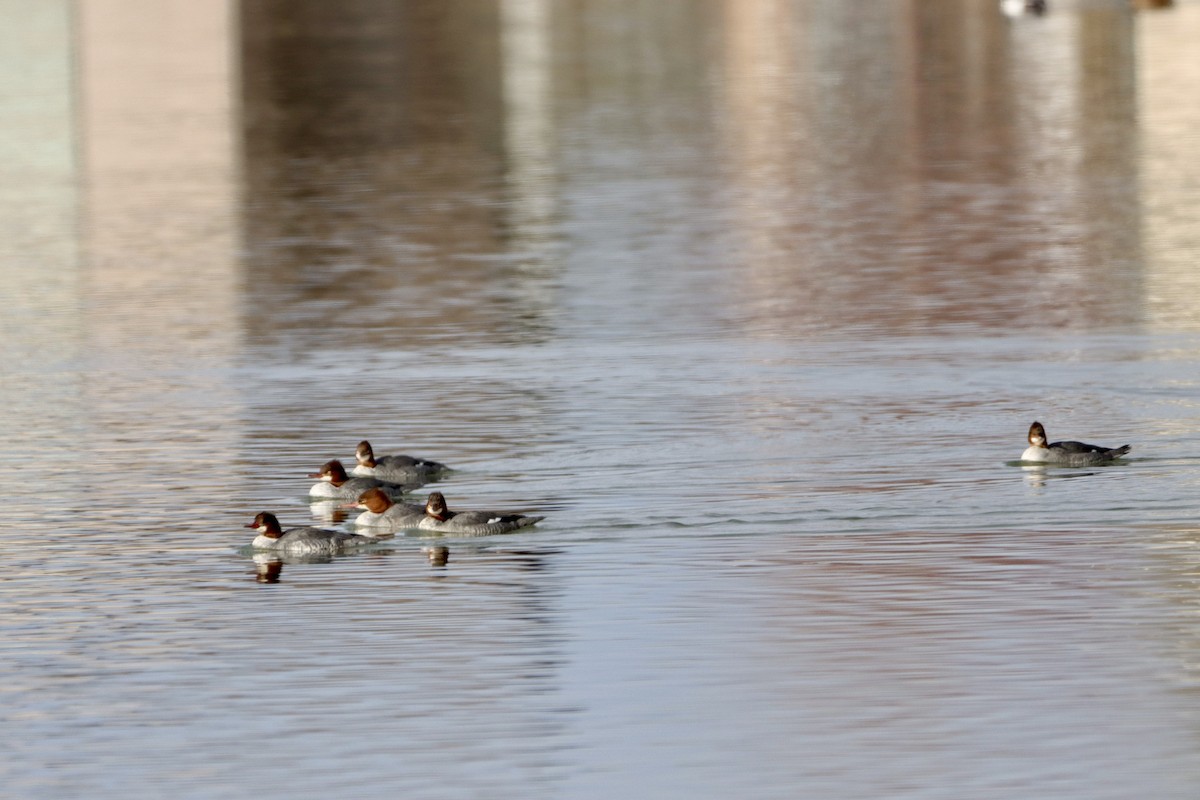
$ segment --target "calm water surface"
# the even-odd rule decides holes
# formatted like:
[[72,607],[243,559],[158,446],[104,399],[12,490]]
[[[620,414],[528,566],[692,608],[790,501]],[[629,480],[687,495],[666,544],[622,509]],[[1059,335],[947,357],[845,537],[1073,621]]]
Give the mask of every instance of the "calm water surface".
[[[886,3],[384,3],[5,2],[0,185],[0,455],[10,471],[0,523],[0,793],[16,797],[825,798],[1192,798],[1200,791],[1200,255],[1197,74],[1200,4],[1135,15],[1107,3],[1060,4],[1043,19],[1005,20],[990,2]],[[381,450],[433,457],[457,468],[438,487],[455,507],[530,510],[548,519],[520,535],[474,539],[400,537],[373,551],[322,561],[252,559],[244,524],[266,509],[288,524],[352,525],[340,510],[307,503],[307,475],[367,437]],[[1095,470],[1025,470],[1013,463],[1035,418],[1055,437],[1135,445],[1127,463]]]

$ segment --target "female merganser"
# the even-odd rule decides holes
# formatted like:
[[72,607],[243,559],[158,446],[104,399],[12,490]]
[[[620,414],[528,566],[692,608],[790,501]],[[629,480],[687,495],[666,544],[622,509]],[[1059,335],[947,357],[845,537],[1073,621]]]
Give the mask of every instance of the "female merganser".
[[1027,13],[1039,16],[1044,14],[1047,10],[1047,5],[1046,0],[1001,0],[1000,5],[1000,9],[1006,16],[1013,17],[1018,17]]
[[420,529],[442,533],[476,536],[507,533],[525,527],[530,526],[542,520],[544,516],[531,516],[483,511],[453,512],[448,509],[443,495],[438,491],[429,495],[425,509],[425,515],[419,525]]
[[243,527],[256,529],[259,533],[250,544],[254,549],[284,551],[294,554],[307,553],[337,553],[349,548],[360,547],[378,542],[386,538],[390,538],[390,534],[383,534],[379,536],[369,536],[310,527],[295,528],[284,531],[276,517],[267,511],[257,514],[253,522]]
[[352,470],[354,475],[372,477],[392,481],[431,480],[447,470],[446,465],[434,461],[401,455],[375,457],[369,441],[364,440],[359,443],[356,450],[357,465]]
[[1062,441],[1048,444],[1044,427],[1035,420],[1029,429],[1028,440],[1030,445],[1022,454],[1020,461],[1043,463],[1076,467],[1107,464],[1131,452],[1131,446],[1127,444],[1116,448],[1110,448],[1073,441]]
[[307,477],[321,479],[309,491],[310,496],[320,498],[348,499],[353,500],[369,489],[378,488],[396,500],[407,490],[414,488],[369,477],[350,478],[339,460],[332,460],[322,465],[320,472],[311,474]]
[[408,528],[418,528],[425,515],[425,508],[419,505],[393,502],[383,491],[376,488],[363,492],[352,506],[367,509],[355,519],[355,525],[359,527],[393,530]]

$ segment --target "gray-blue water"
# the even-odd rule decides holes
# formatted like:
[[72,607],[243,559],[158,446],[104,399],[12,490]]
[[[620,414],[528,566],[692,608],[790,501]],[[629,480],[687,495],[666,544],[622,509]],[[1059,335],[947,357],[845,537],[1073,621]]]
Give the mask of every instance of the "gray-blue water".
[[[0,17],[0,460],[6,469],[0,537],[0,794],[13,797],[818,798],[1194,798],[1200,791],[1200,149],[1200,4],[1134,14],[1117,3],[1054,3],[1044,18],[1005,19],[990,0],[922,3],[746,2],[210,2],[2,0]],[[437,486],[453,507],[530,511],[547,519],[519,535],[473,539],[400,537],[369,552],[311,562],[251,558],[245,524],[271,510],[287,525],[352,526],[340,510],[308,504],[306,475],[362,440],[455,467]],[[1030,470],[1014,465],[1036,418],[1052,436],[1135,447],[1127,462],[1105,468]]]

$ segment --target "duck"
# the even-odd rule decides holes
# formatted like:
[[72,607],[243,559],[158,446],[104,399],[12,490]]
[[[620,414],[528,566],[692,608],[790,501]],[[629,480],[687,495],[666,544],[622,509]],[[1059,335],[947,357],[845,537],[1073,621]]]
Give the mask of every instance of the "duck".
[[398,499],[407,491],[414,487],[370,477],[350,477],[341,462],[335,459],[323,464],[319,472],[311,474],[307,477],[319,479],[319,482],[310,488],[309,495],[316,498],[350,500],[357,499],[363,492],[376,487],[394,499]]
[[311,527],[294,528],[284,531],[275,515],[269,512],[259,512],[253,521],[243,526],[259,531],[250,544],[255,550],[268,550],[285,552],[290,554],[335,553],[376,543],[392,535],[370,536]]
[[1035,420],[1030,427],[1028,434],[1029,447],[1022,454],[1020,461],[1078,467],[1108,464],[1131,452],[1131,445],[1127,444],[1112,448],[1075,441],[1064,441],[1049,443],[1043,425]]
[[388,481],[407,482],[418,480],[429,481],[438,477],[449,469],[446,465],[438,462],[406,455],[394,455],[375,457],[370,441],[364,440],[358,444],[355,455],[357,464],[351,471],[355,476],[372,477]]
[[1000,6],[1001,12],[1007,16],[1012,17],[1018,17],[1024,14],[1031,14],[1039,16],[1045,14],[1047,10],[1047,4],[1046,0],[1000,0]]
[[532,516],[519,514],[487,511],[475,511],[455,512],[448,509],[443,493],[433,492],[428,497],[424,511],[424,516],[419,523],[420,530],[449,534],[479,536],[508,533],[526,527],[531,526],[544,519],[544,516]]
[[417,529],[425,515],[425,507],[415,504],[394,502],[386,493],[377,488],[372,488],[361,494],[354,503],[346,505],[366,509],[354,521],[355,527],[391,530],[410,528]]

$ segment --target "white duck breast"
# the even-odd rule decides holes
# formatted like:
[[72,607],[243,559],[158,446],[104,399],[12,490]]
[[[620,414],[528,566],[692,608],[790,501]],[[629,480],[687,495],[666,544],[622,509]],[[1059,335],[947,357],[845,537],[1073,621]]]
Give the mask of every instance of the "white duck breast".
[[1028,435],[1029,447],[1022,453],[1021,460],[1027,462],[1077,467],[1102,465],[1111,463],[1132,451],[1129,444],[1113,448],[1074,441],[1064,441],[1048,443],[1044,428],[1040,423],[1035,421],[1031,426]]

